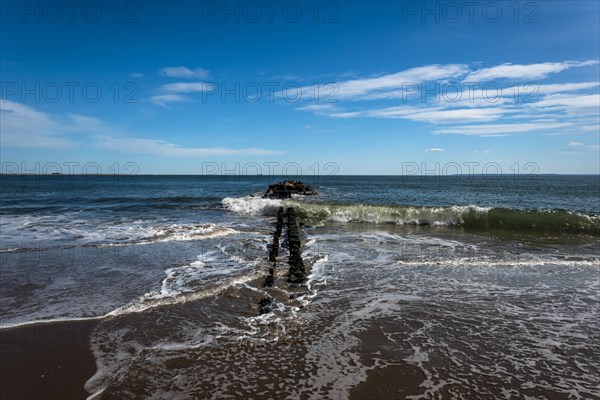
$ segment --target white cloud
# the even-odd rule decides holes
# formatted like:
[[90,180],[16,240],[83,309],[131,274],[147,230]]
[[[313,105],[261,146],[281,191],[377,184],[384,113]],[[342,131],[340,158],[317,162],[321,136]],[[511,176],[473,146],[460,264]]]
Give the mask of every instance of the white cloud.
[[213,84],[202,82],[180,82],[176,83],[172,83],[163,85],[160,89],[165,92],[176,93],[184,93],[201,92],[210,91],[214,88]]
[[49,114],[38,111],[33,108],[20,103],[13,102],[8,101],[0,101],[0,142],[2,147],[25,148],[37,148],[60,149],[70,148],[76,145],[76,141],[69,137],[68,134],[74,133],[74,129],[69,129],[69,117],[58,118],[54,118]]
[[170,104],[175,103],[185,103],[194,101],[193,99],[179,93],[190,93],[211,91],[215,87],[211,84],[203,82],[178,82],[174,83],[166,84],[160,87],[158,95],[152,96],[147,100],[162,107],[166,107]]
[[[393,73],[375,77],[354,79],[311,86],[301,88],[303,94],[310,94],[306,98],[311,97],[317,93],[321,96],[338,100],[380,100],[400,98],[406,99],[412,95],[419,96],[422,89],[417,86],[429,82],[441,84],[451,81],[474,82],[485,82],[496,79],[514,79],[518,80],[537,79],[542,79],[553,73],[557,73],[571,68],[587,66],[598,64],[598,61],[591,60],[582,62],[571,61],[538,63],[534,64],[504,64],[472,71],[467,65],[463,64],[430,65],[412,68]],[[552,93],[593,88],[599,84],[592,82],[583,83],[538,85],[536,93]],[[506,90],[513,95],[510,88]]]
[[330,117],[337,118],[350,118],[362,116],[365,115],[361,112],[335,112],[337,113],[333,113],[329,114]]
[[200,157],[221,156],[244,155],[258,156],[269,155],[278,155],[285,153],[281,151],[256,148],[234,149],[222,147],[184,147],[165,141],[131,137],[127,137],[119,138],[107,136],[95,136],[97,146],[102,148],[111,150],[171,157]]
[[587,132],[593,132],[600,133],[600,125],[590,125],[586,126],[582,126],[581,129],[582,131]]
[[433,148],[425,149],[425,151],[430,152],[442,152],[446,151],[442,148],[437,147]]
[[527,106],[540,108],[541,107],[549,108],[556,107],[569,111],[582,114],[587,112],[598,116],[600,108],[600,94],[550,94],[536,102],[530,103],[526,103]]
[[318,87],[312,86],[302,88],[302,93],[319,93],[323,96],[329,96],[335,99],[358,97],[366,95],[374,91],[388,90],[402,88],[406,86],[434,80],[444,80],[461,76],[468,72],[467,66],[462,64],[451,64],[447,65],[432,65],[408,69],[396,73],[383,75],[378,77],[368,78],[356,79],[333,83],[331,87],[325,87],[324,83]]
[[[507,86],[509,81],[487,91],[483,85],[475,86],[467,85],[467,81],[509,78],[518,82],[523,79],[544,78],[551,74],[578,67],[597,65],[598,61],[579,61],[546,62],[531,64],[505,64],[474,70],[463,64],[431,65],[407,69],[396,73],[375,77],[346,80],[333,84],[337,91],[334,95],[327,91],[327,97],[336,100],[335,106],[330,104],[313,104],[296,106],[296,110],[309,111],[334,118],[379,118],[398,119],[440,125],[451,125],[432,131],[439,134],[459,134],[489,136],[508,136],[514,133],[547,131],[550,135],[598,131],[597,122],[585,120],[598,117],[600,108],[600,94],[589,92],[599,87],[600,82],[582,82],[556,83],[540,85],[519,83]],[[322,85],[301,88],[313,94],[318,89],[324,89]],[[377,101],[375,107],[368,107],[369,101]],[[503,120],[502,124],[491,124]],[[568,126],[569,130],[558,130]],[[428,90],[425,96],[423,90]]]
[[[573,83],[555,84],[535,85],[535,88],[538,93],[549,94],[554,93],[567,92],[581,90],[585,89],[589,89],[600,86],[600,82],[583,82],[579,83]],[[509,87],[508,91],[512,90]]]
[[477,122],[487,122],[496,120],[502,117],[503,115],[515,111],[501,108],[483,108],[453,109],[449,110],[440,108],[436,109],[420,109],[412,107],[393,107],[379,110],[371,110],[367,112],[368,116],[387,118],[401,118],[410,120],[437,124],[444,123]]
[[571,154],[581,154],[581,152],[573,149],[561,149],[560,153]]
[[480,82],[484,81],[488,81],[496,79],[519,79],[523,80],[532,79],[541,79],[546,78],[549,74],[556,73],[572,68],[577,67],[588,66],[598,64],[598,61],[592,60],[583,62],[568,61],[560,62],[550,62],[524,65],[520,64],[514,64],[508,63],[493,67],[478,70],[468,75],[464,81]]
[[180,66],[178,67],[165,67],[160,70],[160,74],[164,76],[176,78],[186,78],[191,79],[195,78],[204,79],[209,79],[209,71],[201,68],[190,69],[184,66]]
[[328,115],[330,116],[340,118],[369,117],[382,118],[399,118],[413,121],[424,122],[435,124],[444,124],[494,121],[512,113],[516,113],[519,110],[508,108],[497,107],[475,108],[445,109],[441,107],[428,109],[424,107],[401,106],[378,109],[365,110],[353,112],[337,112]]
[[151,102],[160,106],[165,107],[172,103],[180,103],[189,102],[193,101],[189,97],[177,94],[165,94],[153,96],[148,99]]
[[564,123],[526,123],[504,124],[473,125],[461,126],[456,126],[449,128],[443,128],[432,131],[436,134],[452,134],[469,135],[486,136],[503,135],[515,133],[529,132],[554,129],[567,127],[571,127],[575,124],[566,122]]
[[335,110],[336,108],[334,105],[325,103],[326,104],[312,104],[295,108],[295,110],[304,111],[311,111],[318,112]]
[[[52,121],[48,114],[38,111],[33,108],[20,103],[18,103],[8,100],[2,100],[0,103],[0,110],[3,124],[10,122],[22,120],[23,121],[29,121],[31,125],[29,126],[38,127],[42,127],[52,125]],[[0,127],[6,127],[6,125],[0,125]]]
[[[589,148],[596,149],[600,148],[600,145],[596,144],[592,145],[585,144],[581,142],[575,141],[569,141],[568,144],[569,147],[584,148]],[[566,150],[568,149],[564,149],[562,150]]]
[[[434,93],[428,96],[427,103],[439,105],[441,103],[448,106],[477,107],[497,106],[514,103],[532,103],[539,100],[542,95],[579,91],[600,86],[600,82],[582,82],[580,83],[550,84],[542,85],[534,83],[521,84],[508,87],[502,87],[497,93],[495,87],[486,87],[482,85],[468,86],[462,85],[458,91],[451,85],[440,85],[437,91],[433,85]],[[413,102],[426,103],[423,98],[423,87],[417,86],[408,86],[403,89],[371,93],[353,100],[385,100],[402,99],[402,103]]]
[[0,101],[0,114],[2,122],[0,126],[0,146],[9,148],[31,148],[64,149],[82,146],[86,144],[93,147],[128,153],[138,153],[169,157],[177,156],[192,157],[224,156],[239,155],[263,156],[284,154],[284,151],[256,148],[235,149],[224,147],[185,147],[162,140],[139,138],[115,129],[98,118],[76,114],[59,115],[42,112],[25,105],[9,101]]

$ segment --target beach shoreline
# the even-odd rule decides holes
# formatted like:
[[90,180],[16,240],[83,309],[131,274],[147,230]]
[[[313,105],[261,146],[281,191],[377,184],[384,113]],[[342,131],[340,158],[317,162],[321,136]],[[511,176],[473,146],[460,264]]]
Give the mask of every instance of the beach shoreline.
[[29,400],[42,399],[46,400],[55,399],[59,400],[84,399],[90,395],[84,388],[84,384],[96,371],[95,359],[90,346],[90,334],[100,321],[94,320],[87,321],[72,321],[34,324],[9,328],[0,330],[0,399],[13,400],[25,399]]

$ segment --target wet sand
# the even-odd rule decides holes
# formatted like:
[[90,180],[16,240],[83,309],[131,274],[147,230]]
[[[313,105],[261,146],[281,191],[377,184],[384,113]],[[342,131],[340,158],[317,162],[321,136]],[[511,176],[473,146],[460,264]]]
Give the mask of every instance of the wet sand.
[[367,379],[360,383],[350,390],[350,399],[357,400],[402,399],[409,395],[419,395],[422,391],[420,384],[423,379],[423,373],[416,367],[407,364],[407,365],[390,366],[373,370],[367,373]]
[[12,400],[57,399],[63,400],[84,399],[89,395],[83,387],[85,383],[95,372],[96,368],[89,341],[90,334],[99,321],[82,321],[45,324],[40,324],[1,330],[0,335],[0,399]]

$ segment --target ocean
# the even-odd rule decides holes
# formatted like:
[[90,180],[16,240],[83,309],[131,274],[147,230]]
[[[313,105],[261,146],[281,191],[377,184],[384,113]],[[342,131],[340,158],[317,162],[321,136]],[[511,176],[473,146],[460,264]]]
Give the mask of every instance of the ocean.
[[[314,186],[320,195],[278,200],[260,198],[267,186],[279,177],[199,176],[5,176],[0,176],[0,325],[4,330],[29,324],[89,320],[99,321],[89,339],[97,369],[84,386],[92,399],[212,399],[238,398],[249,399],[455,399],[600,399],[600,176],[550,175],[512,176],[308,176],[296,178]],[[302,255],[309,275],[304,285],[288,284],[285,227],[273,287],[263,287],[272,263],[267,260],[279,207],[294,207],[299,218]],[[266,297],[272,300],[272,311],[260,315],[259,302]]]

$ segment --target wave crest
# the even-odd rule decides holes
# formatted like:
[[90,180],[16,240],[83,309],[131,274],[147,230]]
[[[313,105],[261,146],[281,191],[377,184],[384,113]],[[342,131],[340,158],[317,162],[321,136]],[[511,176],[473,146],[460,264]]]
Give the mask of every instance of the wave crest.
[[600,236],[600,216],[583,214],[562,210],[526,210],[484,207],[474,205],[462,206],[457,205],[446,207],[400,206],[357,204],[347,204],[303,201],[295,199],[275,200],[252,197],[242,197],[238,198],[225,198],[222,205],[237,213],[249,215],[273,215],[279,206],[286,208],[292,206],[296,208],[301,216],[311,220],[345,223],[364,223],[433,226],[456,226],[477,229],[534,230],[593,234]]

